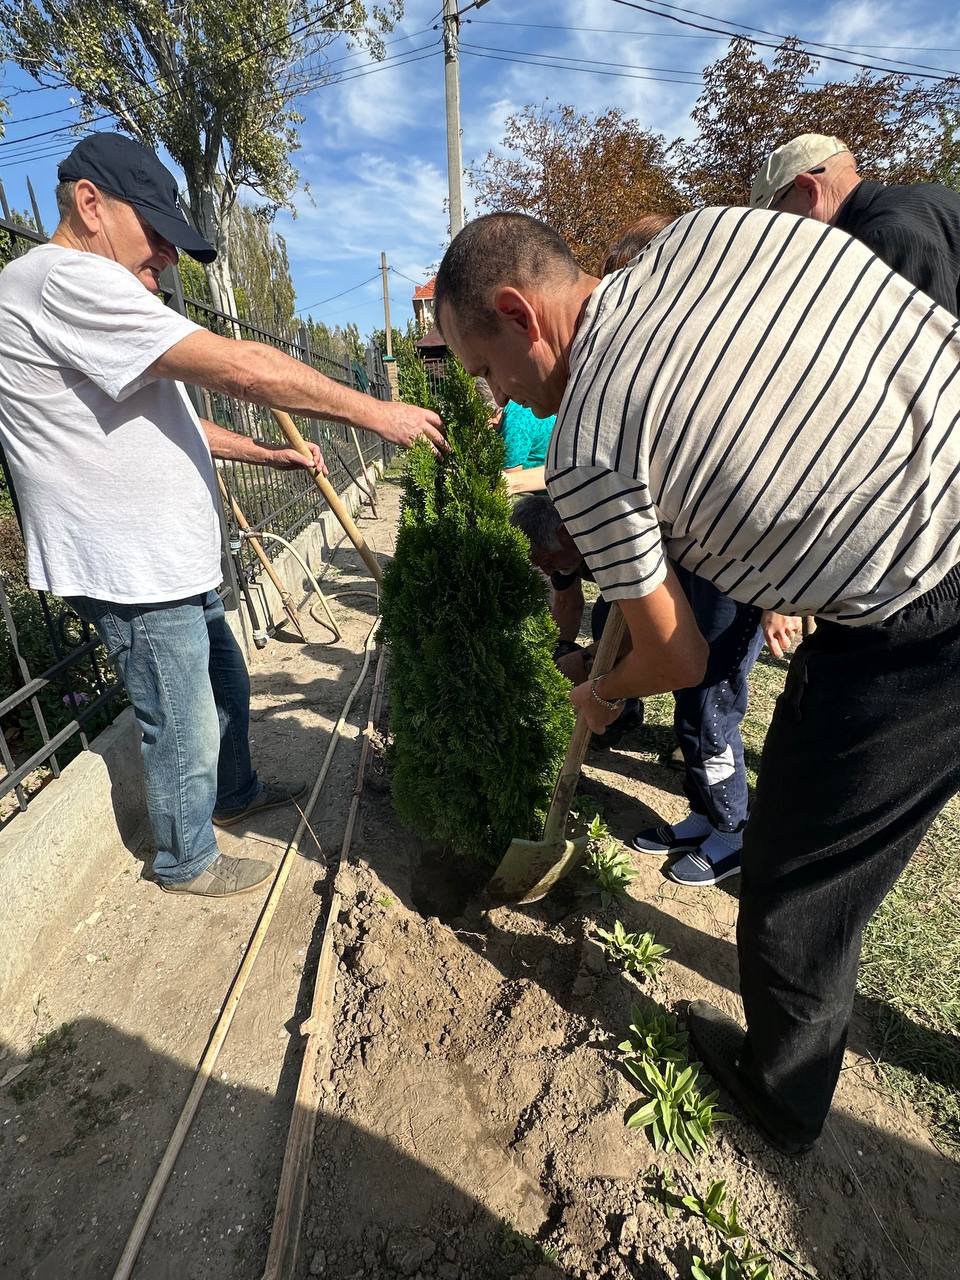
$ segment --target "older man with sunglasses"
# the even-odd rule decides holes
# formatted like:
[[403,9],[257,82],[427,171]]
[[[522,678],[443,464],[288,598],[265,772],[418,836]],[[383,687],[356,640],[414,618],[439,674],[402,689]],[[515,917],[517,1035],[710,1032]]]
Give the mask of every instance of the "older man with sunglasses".
[[808,132],[772,151],[752,182],[750,206],[806,216],[833,225],[856,237],[901,275],[955,315],[960,313],[960,194],[936,183],[890,185],[863,179],[859,174],[855,157],[840,139]]

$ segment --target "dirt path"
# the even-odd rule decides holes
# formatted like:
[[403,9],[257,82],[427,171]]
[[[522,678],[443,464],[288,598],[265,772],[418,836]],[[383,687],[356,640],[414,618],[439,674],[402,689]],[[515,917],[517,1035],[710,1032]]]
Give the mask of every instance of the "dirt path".
[[[226,901],[168,897],[141,876],[142,861],[132,858],[120,876],[105,883],[21,998],[0,1066],[0,1146],[5,1174],[0,1189],[0,1278],[11,1280],[110,1277],[187,1094],[227,988],[251,935],[265,892]],[[298,1028],[312,991],[316,929],[329,891],[322,855],[306,836],[217,1066],[135,1271],[138,1280],[258,1280],[262,1270],[300,1055]],[[352,596],[333,605],[345,633],[336,645],[272,642],[253,665],[252,739],[255,762],[267,777],[298,778],[313,784],[334,723],[360,668],[362,644],[376,610],[372,601]],[[356,766],[357,734],[365,716],[372,670],[330,772],[311,825],[325,850],[339,847]],[[220,833],[223,851],[278,861],[297,824],[297,814],[283,810],[262,815],[247,830]],[[371,586],[352,550],[340,549],[323,587],[330,595]],[[364,528],[379,549],[387,523],[364,520]],[[35,1056],[17,1079],[9,1080],[34,1046]],[[326,633],[306,619],[307,635],[323,640]]]
[[[682,890],[662,880],[657,859],[642,861],[627,902],[611,912],[567,889],[529,911],[481,910],[470,876],[398,827],[380,763],[371,772],[352,865],[339,875],[346,906],[337,925],[336,1046],[314,1150],[301,1274],[340,1280],[409,1276],[445,1280],[544,1280],[558,1276],[687,1278],[694,1253],[715,1260],[720,1251],[707,1229],[679,1214],[668,1220],[647,1192],[651,1169],[672,1167],[702,1192],[711,1178],[725,1178],[750,1231],[794,1252],[827,1280],[953,1280],[960,1243],[960,1172],[934,1149],[916,1118],[891,1104],[870,1066],[868,1031],[857,1021],[829,1133],[815,1153],[800,1162],[769,1154],[752,1131],[734,1121],[695,1169],[655,1156],[644,1136],[624,1129],[623,1114],[636,1097],[614,1051],[641,990],[606,964],[588,934],[618,915],[630,929],[652,930],[672,951],[642,995],[667,1010],[704,995],[736,1012],[735,897],[721,891]],[[40,1034],[68,1023],[70,1031],[50,1037],[24,1073],[0,1091],[0,1278],[109,1277],[193,1078],[193,1071],[259,910],[259,895],[226,904],[169,900],[143,881],[134,863],[96,899],[21,1002],[17,1035],[0,1064],[0,1080],[18,1066]],[[299,1060],[296,1030],[310,996],[322,909],[330,887],[323,863],[308,840],[290,881],[208,1092],[134,1274],[142,1280],[260,1280]],[[332,724],[355,677],[370,603],[350,597],[336,608],[347,624],[343,644],[329,648],[271,645],[255,669],[255,748],[266,773],[314,777]],[[675,818],[684,810],[674,775],[627,749],[591,758],[587,784],[616,836],[627,836],[652,813]],[[338,849],[356,763],[355,729],[366,713],[368,684],[330,776],[314,828],[325,851]],[[296,823],[276,813],[242,836],[248,852],[278,858]],[[398,490],[387,484],[374,536],[379,551],[389,551]],[[367,585],[349,554],[332,592]]]

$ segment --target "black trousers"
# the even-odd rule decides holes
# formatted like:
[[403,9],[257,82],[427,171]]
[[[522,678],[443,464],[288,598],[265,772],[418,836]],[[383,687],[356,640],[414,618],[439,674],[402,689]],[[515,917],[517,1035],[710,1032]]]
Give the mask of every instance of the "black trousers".
[[737,939],[747,1036],[739,1067],[771,1129],[789,1141],[814,1141],[823,1127],[839,1075],[853,1003],[862,935],[868,921],[905,866],[933,819],[960,786],[960,568],[955,569],[934,589],[882,623],[855,628],[822,622],[796,652],[765,743],[755,802],[745,832]]

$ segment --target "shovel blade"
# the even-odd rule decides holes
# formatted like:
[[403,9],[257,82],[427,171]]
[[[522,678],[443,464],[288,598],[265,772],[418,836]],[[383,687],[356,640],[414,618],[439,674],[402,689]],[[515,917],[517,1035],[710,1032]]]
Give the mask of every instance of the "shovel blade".
[[588,837],[584,835],[573,840],[537,841],[514,839],[487,886],[487,893],[492,899],[502,902],[529,904],[539,901],[563,878],[580,865],[586,853]]

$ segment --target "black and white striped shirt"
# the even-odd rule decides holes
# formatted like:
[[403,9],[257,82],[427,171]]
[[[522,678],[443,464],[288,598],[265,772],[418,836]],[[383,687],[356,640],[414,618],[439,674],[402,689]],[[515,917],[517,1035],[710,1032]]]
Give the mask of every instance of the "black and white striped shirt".
[[644,596],[665,580],[667,556],[736,599],[790,613],[815,614],[853,625],[880,621],[935,585],[960,559],[960,335],[957,321],[846,233],[811,220],[767,210],[706,209],[682,217],[652,242],[637,261],[603,280],[589,300],[571,350],[569,379],[547,460],[547,485],[562,518],[607,599]]

